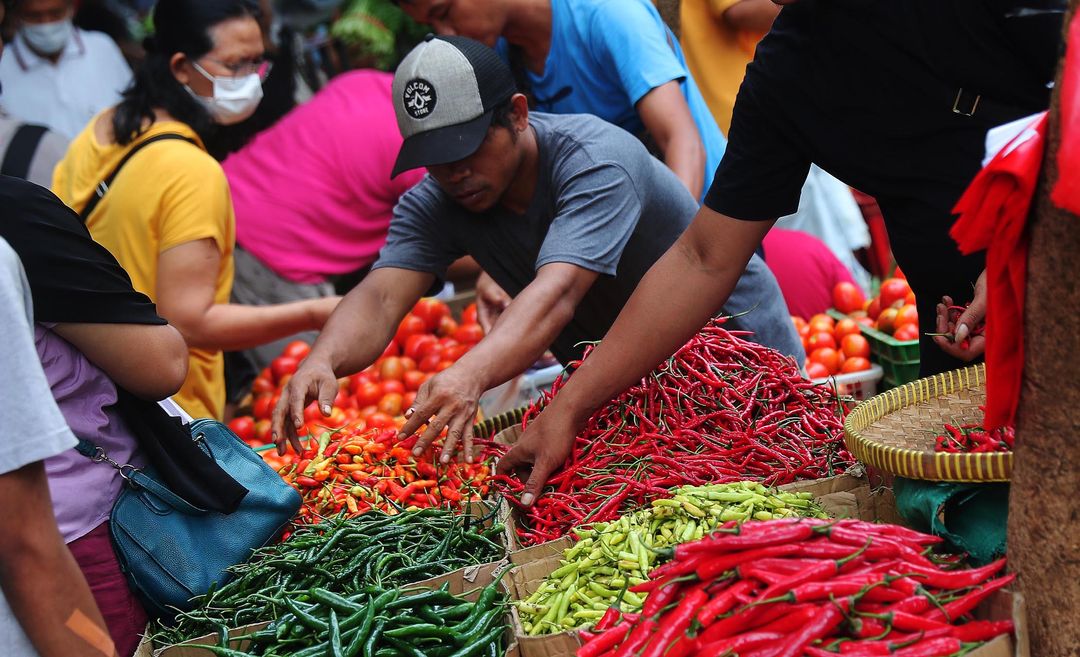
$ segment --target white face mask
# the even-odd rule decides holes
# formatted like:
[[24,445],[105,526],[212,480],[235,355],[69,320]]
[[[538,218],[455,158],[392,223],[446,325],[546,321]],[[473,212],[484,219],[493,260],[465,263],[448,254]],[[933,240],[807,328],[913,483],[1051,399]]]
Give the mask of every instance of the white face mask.
[[70,17],[56,22],[33,24],[23,24],[20,28],[20,32],[31,48],[40,53],[48,55],[53,55],[62,51],[69,40],[73,27]]
[[240,77],[218,77],[211,75],[192,60],[192,66],[213,83],[213,97],[209,98],[198,95],[189,86],[184,86],[207,110],[217,124],[228,125],[238,123],[248,118],[253,114],[263,97],[262,78],[256,73]]

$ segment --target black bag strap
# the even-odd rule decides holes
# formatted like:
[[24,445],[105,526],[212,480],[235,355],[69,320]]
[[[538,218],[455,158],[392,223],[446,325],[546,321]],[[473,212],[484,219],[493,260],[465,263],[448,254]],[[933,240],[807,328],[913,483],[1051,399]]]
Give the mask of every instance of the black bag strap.
[[41,140],[48,129],[46,126],[31,124],[22,124],[15,130],[0,167],[0,174],[19,178],[26,179],[34,156]]
[[155,142],[165,140],[184,140],[194,145],[197,143],[192,139],[176,133],[163,133],[144,140],[134,145],[125,155],[109,175],[96,186],[93,194],[80,213],[81,220],[85,223],[107,191],[122,168],[138,151]]

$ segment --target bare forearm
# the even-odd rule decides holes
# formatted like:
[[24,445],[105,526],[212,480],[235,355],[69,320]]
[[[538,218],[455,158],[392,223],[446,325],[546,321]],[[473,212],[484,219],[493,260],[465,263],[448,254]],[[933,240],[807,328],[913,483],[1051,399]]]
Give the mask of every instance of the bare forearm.
[[670,168],[689,190],[694,198],[698,199],[701,195],[704,183],[705,153],[697,132],[693,130],[690,134],[678,133],[671,138],[668,144],[663,147],[666,165]]
[[376,360],[389,343],[404,312],[393,309],[389,299],[384,298],[383,292],[362,283],[346,295],[328,321],[313,346],[311,358],[327,360],[337,376],[345,376],[361,370]]
[[538,298],[526,288],[500,317],[491,333],[459,361],[461,367],[475,374],[481,391],[494,387],[522,373],[544,353],[573,316],[575,303],[558,294],[548,298]]
[[779,6],[770,0],[743,0],[724,11],[721,18],[733,29],[764,33],[769,31],[780,10]]
[[7,502],[10,526],[19,528],[0,535],[0,587],[18,621],[41,657],[101,656],[113,654],[106,641],[101,651],[92,648],[95,639],[108,638],[107,630],[83,574],[63,541],[54,519],[44,467],[40,461],[0,476],[0,498]]
[[263,306],[250,306],[235,304],[216,304],[209,307],[197,327],[178,325],[190,347],[230,351],[248,349],[301,332],[319,328],[309,301],[296,302]]
[[53,544],[21,550],[16,554],[0,558],[0,585],[16,617],[41,657],[69,657],[73,655],[104,655],[101,651],[91,649],[85,633],[81,636],[72,631],[73,626],[85,629],[87,621],[97,626],[100,636],[107,636],[105,625],[83,575],[70,552],[57,534]]

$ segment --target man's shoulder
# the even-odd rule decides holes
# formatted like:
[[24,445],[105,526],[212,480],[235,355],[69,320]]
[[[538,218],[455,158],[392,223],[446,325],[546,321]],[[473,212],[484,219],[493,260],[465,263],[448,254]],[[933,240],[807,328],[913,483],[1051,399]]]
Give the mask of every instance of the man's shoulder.
[[79,28],[75,28],[79,38],[89,54],[96,57],[109,56],[115,56],[123,61],[123,57],[119,47],[113,39],[103,32],[95,31],[89,31]]
[[631,167],[641,158],[651,157],[639,140],[621,128],[590,114],[552,114],[534,113],[531,118],[539,140],[549,154],[549,162],[555,167],[574,160],[584,166],[603,164],[613,164],[624,168]]

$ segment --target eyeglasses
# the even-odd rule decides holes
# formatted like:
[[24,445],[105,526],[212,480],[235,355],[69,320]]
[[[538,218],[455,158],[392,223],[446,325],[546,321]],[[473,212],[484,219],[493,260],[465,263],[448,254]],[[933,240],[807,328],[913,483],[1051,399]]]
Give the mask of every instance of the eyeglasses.
[[[265,81],[268,77],[272,68],[272,62],[264,58],[231,64],[208,56],[202,58],[214,63],[223,68],[229,71],[231,77],[241,77],[253,74],[259,75],[260,79]],[[196,62],[196,66],[201,69]],[[205,71],[200,71],[207,75]]]

